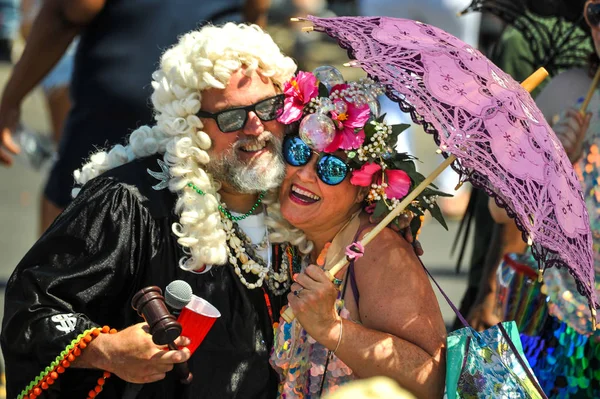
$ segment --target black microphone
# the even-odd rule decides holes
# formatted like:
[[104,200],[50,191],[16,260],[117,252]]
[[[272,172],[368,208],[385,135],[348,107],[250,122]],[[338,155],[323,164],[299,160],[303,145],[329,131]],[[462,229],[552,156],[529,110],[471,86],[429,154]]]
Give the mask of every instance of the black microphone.
[[166,304],[170,307],[174,316],[178,316],[181,310],[191,301],[193,294],[191,286],[186,282],[182,280],[175,280],[170,283],[165,289],[165,300]]

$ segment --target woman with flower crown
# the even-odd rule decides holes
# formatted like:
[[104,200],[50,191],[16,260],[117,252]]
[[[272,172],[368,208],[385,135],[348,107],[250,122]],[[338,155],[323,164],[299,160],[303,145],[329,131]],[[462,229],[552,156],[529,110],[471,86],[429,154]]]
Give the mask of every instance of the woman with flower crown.
[[[406,126],[388,126],[378,114],[376,96],[382,93],[381,87],[369,80],[345,83],[340,73],[332,67],[320,67],[313,73],[301,72],[284,86],[285,99],[284,112],[279,120],[287,125],[299,122],[298,131],[284,137],[283,150],[287,171],[279,196],[281,215],[304,232],[313,245],[302,269],[295,274],[288,301],[297,318],[289,323],[280,318],[271,363],[280,375],[279,395],[285,398],[314,398],[335,390],[338,386],[354,379],[383,375],[389,377],[421,399],[442,397],[445,371],[444,353],[445,327],[436,299],[424,270],[409,243],[387,228],[365,249],[355,243],[371,230],[368,211],[378,216],[394,208],[422,176],[417,173],[411,156],[394,152],[397,136]],[[427,188],[408,208],[418,216],[428,209],[437,217],[439,210],[434,201],[439,192]],[[348,267],[337,274],[332,283],[324,272],[344,255],[352,259]],[[417,229],[421,218],[414,217],[412,227]]]

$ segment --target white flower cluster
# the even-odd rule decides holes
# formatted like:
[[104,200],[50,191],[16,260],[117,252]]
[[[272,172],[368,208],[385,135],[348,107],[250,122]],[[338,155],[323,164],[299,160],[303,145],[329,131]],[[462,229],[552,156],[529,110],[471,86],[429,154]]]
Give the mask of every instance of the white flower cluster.
[[[358,160],[362,162],[366,162],[382,156],[390,151],[388,143],[388,138],[392,131],[392,127],[384,123],[375,121],[368,122],[375,126],[375,132],[370,139],[370,143],[363,146],[356,150]],[[381,168],[385,168],[385,163],[383,163]]]
[[384,93],[383,87],[379,84],[368,78],[364,78],[357,81],[348,82],[348,87],[342,90],[336,90],[331,92],[329,96],[330,100],[342,99],[358,106],[376,101],[376,97]]
[[308,114],[316,113],[319,109],[321,105],[321,98],[319,97],[313,97],[304,107],[303,112],[305,115]]
[[423,196],[423,199],[430,209],[433,209],[438,197],[438,195],[434,195],[427,197],[428,196]]
[[385,204],[390,211],[397,207],[401,200],[394,198],[388,198],[384,190],[389,186],[385,181],[380,184],[372,184],[371,189],[368,194],[367,199],[368,201],[373,202],[383,200]]

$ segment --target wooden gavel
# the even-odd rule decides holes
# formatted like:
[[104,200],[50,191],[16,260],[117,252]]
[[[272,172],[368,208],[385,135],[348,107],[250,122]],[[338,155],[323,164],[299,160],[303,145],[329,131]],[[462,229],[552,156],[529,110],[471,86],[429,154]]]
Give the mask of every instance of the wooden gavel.
[[[169,311],[166,306],[162,291],[158,286],[151,286],[142,289],[135,294],[131,302],[132,307],[142,316],[148,325],[153,342],[157,345],[167,345],[170,350],[178,350],[178,347],[174,344],[174,340],[180,336],[182,331],[182,326]],[[174,370],[180,379],[181,384],[188,384],[192,381],[193,376],[188,367],[187,362],[174,364]]]

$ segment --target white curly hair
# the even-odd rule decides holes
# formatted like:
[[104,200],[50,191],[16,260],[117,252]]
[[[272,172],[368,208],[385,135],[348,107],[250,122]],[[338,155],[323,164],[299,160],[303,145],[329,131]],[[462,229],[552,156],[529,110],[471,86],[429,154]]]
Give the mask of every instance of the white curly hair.
[[[208,152],[211,146],[211,138],[202,130],[203,124],[195,114],[200,110],[202,97],[201,92],[209,88],[225,89],[233,73],[243,68],[248,75],[257,70],[279,87],[292,77],[297,67],[293,60],[282,53],[270,36],[255,25],[228,23],[222,26],[209,25],[181,36],[179,42],[162,55],[159,69],[152,74],[154,91],[151,97],[155,111],[156,126],[141,126],[132,133],[126,146],[117,145],[109,150],[95,153],[82,168],[74,172],[76,183],[82,185],[106,171],[138,158],[161,153],[170,173],[169,190],[178,195],[175,208],[180,220],[172,225],[172,229],[184,251],[185,255],[178,262],[184,270],[200,270],[206,265],[222,265],[228,261],[226,236],[218,207],[220,200],[219,190],[221,186],[203,168],[210,160]],[[303,253],[308,253],[312,246],[301,231],[293,228],[281,217],[276,192],[270,192],[263,201],[267,206],[267,225],[271,228],[270,238],[272,242],[290,242],[298,246]],[[206,193],[202,196],[186,188],[189,182]],[[73,197],[79,192],[80,187],[73,189]]]

